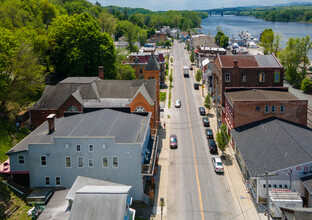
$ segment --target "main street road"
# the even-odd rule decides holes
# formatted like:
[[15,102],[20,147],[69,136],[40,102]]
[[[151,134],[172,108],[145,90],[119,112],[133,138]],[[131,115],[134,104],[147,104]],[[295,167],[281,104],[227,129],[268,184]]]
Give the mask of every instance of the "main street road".
[[[173,78],[172,101],[173,105],[170,111],[170,121],[167,125],[170,134],[176,134],[178,138],[178,149],[170,151],[169,156],[168,204],[167,209],[167,219],[172,220],[176,219],[180,220],[184,219],[188,220],[207,219],[205,220],[222,219],[242,219],[241,210],[235,203],[224,175],[230,175],[227,173],[220,175],[215,173],[211,162],[212,156],[209,152],[202,121],[202,116],[200,116],[198,108],[203,105],[201,95],[201,90],[193,90],[193,83],[195,82],[194,71],[190,71],[190,78],[183,78],[183,66],[190,66],[188,55],[184,49],[184,44],[175,42],[173,50],[174,63]],[[174,108],[175,99],[180,99],[182,103],[181,108]]]

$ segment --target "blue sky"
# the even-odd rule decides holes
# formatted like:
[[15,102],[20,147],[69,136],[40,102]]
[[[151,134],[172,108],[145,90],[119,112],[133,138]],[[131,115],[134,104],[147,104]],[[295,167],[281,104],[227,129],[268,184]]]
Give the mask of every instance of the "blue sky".
[[[311,2],[311,0],[97,0],[102,6],[113,5],[124,7],[140,8],[144,8],[156,11],[159,10],[191,10],[202,9],[202,10],[214,8],[227,7],[247,6],[254,5],[261,5],[268,6],[278,4],[284,4],[294,2]],[[91,2],[96,2],[96,0],[88,0]]]

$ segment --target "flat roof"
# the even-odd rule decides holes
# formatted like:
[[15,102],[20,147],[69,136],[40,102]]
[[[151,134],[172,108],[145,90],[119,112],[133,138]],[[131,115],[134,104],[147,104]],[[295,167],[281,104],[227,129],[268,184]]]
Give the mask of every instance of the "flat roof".
[[278,61],[274,55],[219,55],[219,61],[221,65],[222,68],[233,68],[234,66],[234,60],[236,60],[239,68],[277,68],[279,69],[284,67],[278,62]]
[[231,102],[232,103],[235,101],[239,101],[268,100],[299,100],[298,98],[287,91],[268,90],[258,89],[251,89],[251,90],[231,91],[225,92],[224,94]]

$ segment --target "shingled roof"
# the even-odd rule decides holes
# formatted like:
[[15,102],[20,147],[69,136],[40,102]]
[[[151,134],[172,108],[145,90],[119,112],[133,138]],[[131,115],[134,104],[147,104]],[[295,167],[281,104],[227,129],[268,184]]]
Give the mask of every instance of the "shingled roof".
[[152,53],[150,57],[149,58],[148,62],[145,69],[147,71],[151,71],[160,70],[160,67],[158,62],[155,57],[153,53]]

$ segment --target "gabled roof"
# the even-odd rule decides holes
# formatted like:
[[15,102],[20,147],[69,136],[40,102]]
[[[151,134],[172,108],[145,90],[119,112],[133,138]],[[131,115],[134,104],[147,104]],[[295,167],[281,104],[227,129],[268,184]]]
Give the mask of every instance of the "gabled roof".
[[147,64],[145,70],[148,71],[160,70],[160,67],[158,62],[155,57],[153,53],[152,52],[151,56],[150,56]]
[[283,68],[283,67],[279,62],[274,55],[218,55],[220,64],[222,68],[233,68],[234,66],[234,60],[237,60],[239,69],[240,68]]
[[264,173],[264,166],[268,172],[272,172],[301,164],[307,163],[312,161],[312,129],[284,120],[275,118],[273,117],[233,129],[231,131],[235,143],[245,161],[248,170],[251,176]]
[[142,85],[139,90],[138,90],[136,94],[133,98],[134,100],[135,98],[138,94],[141,94],[146,100],[150,105],[154,105],[154,103],[152,99],[150,98],[149,94],[144,85]]
[[[69,77],[55,86],[47,86],[42,96],[30,109],[38,109],[42,110],[47,109],[59,109],[68,98],[72,96],[85,107],[126,107],[144,84],[146,91],[145,96],[147,100],[156,100],[156,79],[142,80],[102,80],[96,77]],[[113,106],[109,106],[113,99],[119,99],[119,101],[113,103]],[[86,82],[82,79],[86,78]],[[108,101],[105,99],[111,99]]]
[[142,144],[149,126],[150,117],[150,113],[146,116],[135,114],[116,111],[107,109],[65,117],[55,119],[55,130],[52,134],[48,134],[48,122],[46,121],[6,153],[9,154],[21,151],[28,151],[29,144],[51,144],[55,141],[52,139],[59,137],[64,137],[76,138],[80,137],[101,138],[109,137],[114,138],[116,143],[123,143]]
[[[126,63],[129,64],[147,64],[150,57],[152,53],[150,52],[137,53],[139,52],[135,53],[133,53],[129,54],[129,61]],[[157,61],[162,64],[163,63],[165,63],[165,59],[163,54],[161,53],[156,52],[154,55]],[[153,47],[154,49],[156,48],[154,47]]]

